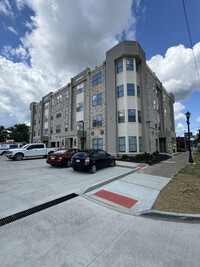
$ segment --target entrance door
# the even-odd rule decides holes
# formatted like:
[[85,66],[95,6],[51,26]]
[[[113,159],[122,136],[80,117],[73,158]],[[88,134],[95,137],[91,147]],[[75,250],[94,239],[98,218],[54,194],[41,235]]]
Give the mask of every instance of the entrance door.
[[160,150],[161,153],[166,153],[166,138],[159,138],[159,142]]

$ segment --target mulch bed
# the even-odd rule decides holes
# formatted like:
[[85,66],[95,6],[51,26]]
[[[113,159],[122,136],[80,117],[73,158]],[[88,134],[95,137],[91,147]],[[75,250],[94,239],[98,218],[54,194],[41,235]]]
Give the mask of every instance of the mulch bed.
[[147,156],[143,155],[139,158],[136,158],[131,156],[126,159],[121,158],[117,160],[130,162],[145,163],[151,165],[153,165],[159,163],[161,161],[166,160],[172,157],[168,156],[169,155],[162,155],[158,154],[160,155],[151,155]]

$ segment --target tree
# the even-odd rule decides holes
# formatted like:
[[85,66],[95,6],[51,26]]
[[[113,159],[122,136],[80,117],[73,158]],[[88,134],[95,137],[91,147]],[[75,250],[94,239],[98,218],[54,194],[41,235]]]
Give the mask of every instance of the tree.
[[14,127],[11,127],[7,129],[9,132],[9,137],[15,141],[18,142],[24,142],[28,143],[29,142],[30,128],[30,127],[25,124],[15,124]]
[[7,137],[7,133],[8,135],[7,131],[4,126],[0,126],[0,142],[5,142]]

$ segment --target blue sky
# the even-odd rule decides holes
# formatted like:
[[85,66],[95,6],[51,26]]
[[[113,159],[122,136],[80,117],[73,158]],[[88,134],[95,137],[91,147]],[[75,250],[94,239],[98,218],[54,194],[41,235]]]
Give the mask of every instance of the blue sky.
[[106,51],[123,39],[134,40],[138,41],[146,53],[147,62],[169,92],[174,93],[176,102],[174,106],[175,112],[177,137],[183,135],[186,125],[185,113],[189,110],[191,114],[191,129],[193,133],[200,128],[200,110],[198,106],[200,98],[200,86],[193,58],[193,50],[200,74],[200,36],[199,32],[200,18],[200,0],[184,0],[194,49],[191,49],[184,12],[182,0],[100,0],[49,0],[45,1],[39,0],[0,0],[0,125],[8,127],[18,123],[30,122],[29,104],[34,101],[40,101],[43,96],[51,91],[55,91],[70,81],[72,77],[87,67],[93,68],[104,60]]

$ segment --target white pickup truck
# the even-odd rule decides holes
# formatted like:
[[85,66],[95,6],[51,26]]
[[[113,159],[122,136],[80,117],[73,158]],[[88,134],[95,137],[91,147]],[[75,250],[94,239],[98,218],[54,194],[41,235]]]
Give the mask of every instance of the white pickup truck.
[[18,161],[24,159],[22,158],[37,157],[46,157],[47,155],[52,153],[58,150],[58,148],[47,148],[45,144],[41,143],[33,143],[25,145],[19,149],[10,149],[6,152],[6,156],[10,159],[16,160]]

